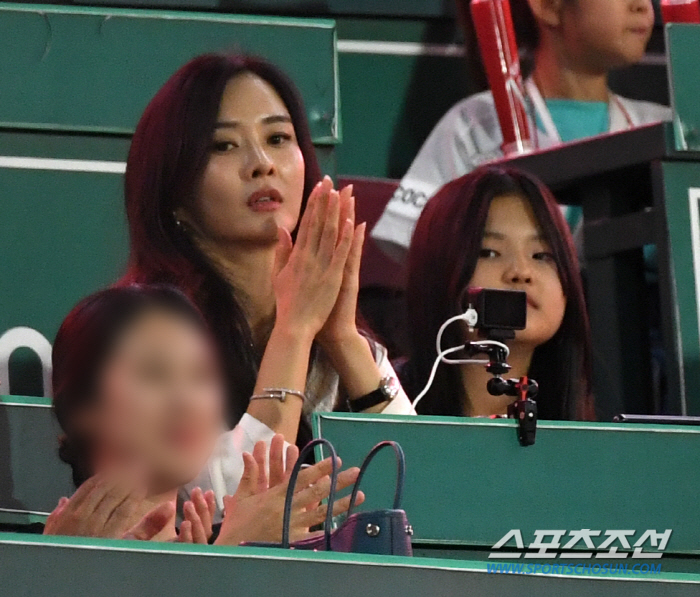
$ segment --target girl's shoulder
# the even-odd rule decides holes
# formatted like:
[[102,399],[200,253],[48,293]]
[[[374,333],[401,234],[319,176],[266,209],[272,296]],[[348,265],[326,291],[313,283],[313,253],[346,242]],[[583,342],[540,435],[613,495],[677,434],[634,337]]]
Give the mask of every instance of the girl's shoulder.
[[445,114],[442,118],[438,126],[442,125],[447,126],[461,125],[468,128],[481,127],[492,131],[494,127],[498,127],[498,118],[493,97],[492,92],[488,90],[470,96],[456,103]]
[[635,126],[640,126],[672,120],[672,112],[670,107],[656,103],[647,101],[631,99],[616,95],[617,100],[621,103],[630,116]]

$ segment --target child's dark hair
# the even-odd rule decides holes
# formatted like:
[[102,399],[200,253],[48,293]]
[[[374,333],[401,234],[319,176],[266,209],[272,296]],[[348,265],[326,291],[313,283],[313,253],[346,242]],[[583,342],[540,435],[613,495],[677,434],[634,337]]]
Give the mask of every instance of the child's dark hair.
[[182,292],[165,285],[133,285],[103,290],[86,297],[76,305],[62,323],[55,340],[52,353],[53,373],[53,410],[64,433],[59,442],[59,457],[71,466],[74,484],[78,487],[93,474],[92,470],[90,441],[77,428],[75,421],[77,415],[96,400],[100,376],[118,340],[130,325],[146,313],[154,311],[167,312],[194,325],[204,333],[208,333],[205,322],[197,309]]

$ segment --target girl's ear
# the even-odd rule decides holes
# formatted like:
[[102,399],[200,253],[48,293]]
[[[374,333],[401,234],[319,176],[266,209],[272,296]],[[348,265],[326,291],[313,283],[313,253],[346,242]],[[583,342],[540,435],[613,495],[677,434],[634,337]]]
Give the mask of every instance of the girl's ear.
[[562,20],[561,17],[562,6],[564,0],[528,0],[531,9],[538,23],[548,27],[556,27],[560,26]]

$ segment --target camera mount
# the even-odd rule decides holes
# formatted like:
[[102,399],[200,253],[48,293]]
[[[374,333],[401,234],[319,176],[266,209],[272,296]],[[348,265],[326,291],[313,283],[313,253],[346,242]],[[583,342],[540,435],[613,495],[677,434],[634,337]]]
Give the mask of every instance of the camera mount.
[[518,440],[523,447],[535,444],[537,424],[537,405],[534,399],[538,392],[538,385],[536,381],[525,376],[518,379],[505,379],[501,376],[509,372],[512,367],[506,362],[507,352],[505,348],[497,343],[489,341],[472,341],[465,344],[465,350],[470,357],[482,354],[488,355],[489,360],[485,370],[494,376],[487,383],[487,391],[494,396],[509,396],[515,398],[508,408],[508,417],[516,419],[518,423]]

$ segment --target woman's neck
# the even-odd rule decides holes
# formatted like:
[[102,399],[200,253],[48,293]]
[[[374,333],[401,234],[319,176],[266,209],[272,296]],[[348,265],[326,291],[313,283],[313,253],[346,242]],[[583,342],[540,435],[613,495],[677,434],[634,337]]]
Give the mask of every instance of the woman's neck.
[[608,74],[606,70],[585,67],[574,63],[556,42],[549,40],[543,34],[540,46],[536,52],[535,67],[532,76],[542,96],[546,99],[566,99],[584,101],[609,101],[610,93],[608,86]]
[[275,256],[275,245],[236,244],[235,246],[225,247],[215,246],[201,247],[220,273],[237,292],[253,335],[254,342],[258,345],[264,344],[274,322],[275,308],[275,297],[273,285],[273,272]]
[[[487,392],[487,383],[493,376],[485,370],[483,365],[466,365],[461,365],[461,376],[465,392],[464,412],[466,416],[480,416],[503,415],[507,414],[507,407],[513,402],[513,398],[508,396],[493,396]],[[507,376],[509,378],[519,378],[527,375],[533,355],[533,348],[509,344],[510,352],[507,363],[512,367]]]

